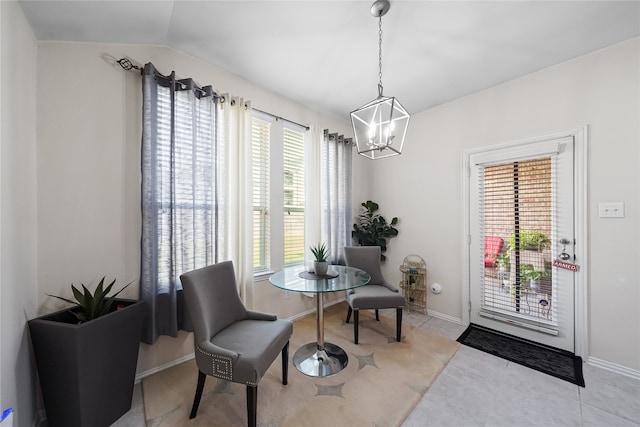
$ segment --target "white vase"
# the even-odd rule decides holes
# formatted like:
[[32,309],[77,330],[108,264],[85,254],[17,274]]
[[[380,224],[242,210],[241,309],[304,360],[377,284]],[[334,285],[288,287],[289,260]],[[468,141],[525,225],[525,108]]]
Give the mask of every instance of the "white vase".
[[323,276],[327,274],[328,266],[328,262],[325,261],[323,262],[314,261],[314,271],[316,275]]
[[539,282],[539,280],[537,279],[530,279],[530,282],[529,286],[531,291],[536,292],[538,288]]

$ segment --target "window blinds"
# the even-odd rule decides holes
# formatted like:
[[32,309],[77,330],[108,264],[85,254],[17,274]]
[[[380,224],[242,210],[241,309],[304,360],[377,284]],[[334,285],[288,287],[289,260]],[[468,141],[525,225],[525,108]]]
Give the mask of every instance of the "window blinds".
[[[482,301],[483,309],[524,316],[535,322],[551,322],[554,315],[551,269],[551,244],[553,225],[554,192],[552,184],[553,170],[555,163],[551,156],[532,160],[510,162],[480,167],[481,201],[481,228],[485,242],[482,258],[484,260]],[[487,242],[497,241],[502,242],[487,253]]]
[[270,226],[269,213],[270,191],[270,123],[254,117],[252,121],[252,147],[253,199],[253,262],[254,272],[258,273],[266,271],[269,267],[270,259]]
[[[192,269],[196,266],[205,266],[213,260],[212,252],[214,231],[214,177],[215,161],[212,140],[214,117],[214,104],[209,100],[197,100],[191,91],[174,91],[175,119],[172,126],[171,121],[171,90],[158,85],[157,100],[157,121],[156,164],[154,172],[156,181],[157,225],[157,246],[159,265],[168,266],[166,260],[172,260],[173,268],[159,268],[157,281],[160,289],[168,289],[172,282],[181,290],[181,283],[176,278],[176,272]],[[173,143],[171,136],[172,127],[174,134]]]
[[303,262],[305,250],[304,243],[305,216],[304,209],[305,196],[304,187],[305,183],[304,164],[304,133],[285,127],[283,131],[284,180],[284,265]]

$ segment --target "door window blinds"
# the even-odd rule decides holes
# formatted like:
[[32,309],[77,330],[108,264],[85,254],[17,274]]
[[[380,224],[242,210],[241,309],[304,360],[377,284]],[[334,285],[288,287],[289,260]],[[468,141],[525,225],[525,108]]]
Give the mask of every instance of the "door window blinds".
[[553,156],[529,160],[507,162],[479,167],[481,191],[479,191],[481,202],[480,228],[484,241],[482,277],[482,309],[526,318],[533,322],[552,323],[554,315],[551,242],[553,237],[554,199],[553,181],[555,162]]

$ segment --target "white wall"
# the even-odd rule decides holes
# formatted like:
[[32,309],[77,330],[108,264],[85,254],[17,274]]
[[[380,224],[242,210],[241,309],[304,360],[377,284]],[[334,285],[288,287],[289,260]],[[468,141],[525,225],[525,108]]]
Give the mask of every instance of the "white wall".
[[[400,282],[399,266],[406,255],[415,253],[427,260],[427,283],[442,283],[443,291],[440,295],[428,294],[428,309],[460,319],[462,315],[461,299],[463,239],[462,232],[462,150],[516,140],[589,125],[588,193],[589,273],[588,296],[590,358],[640,371],[640,286],[639,282],[640,230],[639,198],[640,194],[640,39],[633,39],[526,76],[423,112],[413,115],[403,155],[373,164],[370,170],[372,197],[380,204],[382,213],[388,218],[397,215],[400,219],[398,237],[390,240],[385,273],[395,284]],[[623,201],[627,215],[622,219],[598,219],[597,204],[606,201]]]
[[[180,78],[191,77],[201,84],[213,84],[217,91],[235,94],[251,100],[253,106],[303,124],[315,124],[342,133],[350,130],[346,125],[327,118],[234,76],[174,50],[164,47],[81,43],[38,43],[37,81],[38,85],[38,237],[39,271],[38,304],[40,314],[59,308],[58,302],[44,294],[69,295],[69,283],[93,283],[105,274],[123,284],[139,278],[140,246],[140,152],[141,130],[141,76],[137,73],[124,71],[110,59],[126,56],[141,63],[153,62],[160,72],[168,74],[174,69]],[[177,338],[162,337],[152,346],[142,344],[137,373],[147,372],[193,352],[192,336],[181,332]],[[258,282],[256,286],[256,308],[275,313],[285,318],[314,307],[313,299],[292,294],[285,303],[285,293],[266,282]],[[125,291],[127,297],[137,298],[137,283]]]
[[35,372],[32,368],[32,357],[26,321],[34,316],[36,311],[37,267],[36,259],[37,233],[36,210],[36,135],[35,131],[36,97],[35,77],[36,55],[36,43],[32,32],[17,3],[13,1],[2,1],[0,5],[0,162],[0,324],[0,411],[12,406],[15,412],[13,425],[28,426],[32,423],[36,399]]
[[[66,294],[71,282],[91,282],[106,274],[123,284],[138,277],[140,225],[139,212],[140,116],[141,104],[140,76],[113,65],[107,58],[127,56],[141,63],[152,61],[164,73],[175,69],[179,77],[193,77],[201,84],[213,83],[217,90],[249,97],[255,106],[302,123],[315,124],[348,134],[348,125],[326,118],[232,75],[168,48],[150,46],[61,43],[38,43],[37,48],[22,14],[14,2],[1,2],[0,65],[2,100],[0,229],[2,264],[0,277],[2,349],[1,406],[18,406],[18,417],[32,414],[32,373],[26,363],[25,320],[58,307],[45,293]],[[639,264],[639,192],[639,40],[632,40],[414,115],[404,155],[376,162],[355,158],[354,188],[355,216],[360,202],[371,198],[380,203],[382,215],[400,217],[400,236],[390,240],[385,274],[395,284],[401,279],[398,267],[406,254],[417,253],[427,260],[429,284],[436,280],[445,287],[442,295],[429,294],[429,309],[456,318],[461,318],[461,163],[463,150],[586,125],[590,125],[589,194],[590,269],[589,298],[590,356],[636,370],[640,369]],[[193,351],[188,333],[176,338],[162,337],[155,346],[142,345],[138,372],[150,370]],[[313,302],[296,296],[285,303],[283,294],[262,282],[257,291],[282,318],[313,307]],[[625,201],[627,217],[620,220],[597,219],[598,201]],[[126,296],[137,297],[137,288],[132,286]],[[32,123],[37,111],[37,127]]]

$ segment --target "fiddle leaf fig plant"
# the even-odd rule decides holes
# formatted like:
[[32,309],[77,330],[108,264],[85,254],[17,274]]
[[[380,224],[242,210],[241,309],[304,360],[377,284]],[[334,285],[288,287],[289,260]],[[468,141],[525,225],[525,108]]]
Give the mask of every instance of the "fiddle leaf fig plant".
[[109,296],[108,295],[116,281],[115,278],[105,289],[104,284],[105,276],[100,281],[93,295],[85,285],[81,283],[82,288],[82,292],[72,284],[71,287],[75,300],[70,299],[54,295],[46,294],[49,296],[76,305],[70,312],[78,319],[79,323],[87,322],[93,319],[100,317],[109,313],[116,297],[133,282],[129,283],[113,295]]
[[398,217],[393,217],[390,223],[381,215],[376,213],[379,209],[379,205],[371,200],[361,203],[362,208],[362,212],[357,218],[357,223],[353,224],[352,236],[361,246],[380,246],[381,250],[381,261],[387,260],[384,254],[387,248],[387,239],[398,235],[398,231],[395,227],[398,222]]

